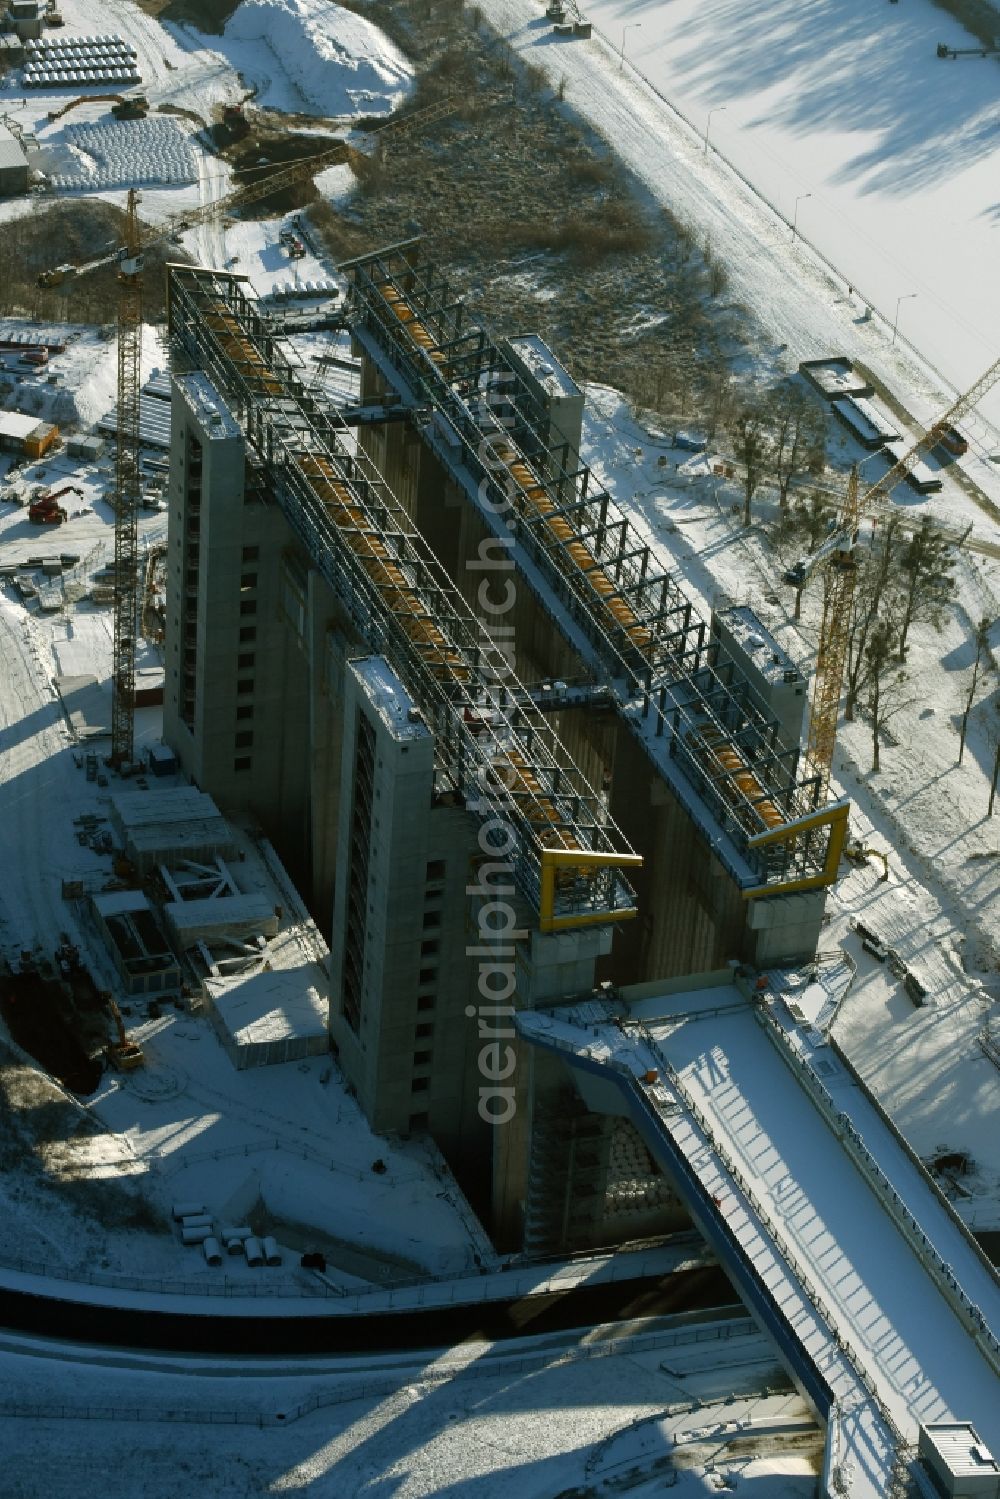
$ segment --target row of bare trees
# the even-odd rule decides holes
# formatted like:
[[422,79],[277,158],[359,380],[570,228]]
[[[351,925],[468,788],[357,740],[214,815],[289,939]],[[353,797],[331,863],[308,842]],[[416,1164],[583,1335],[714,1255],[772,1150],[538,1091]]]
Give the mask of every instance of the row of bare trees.
[[[857,573],[847,628],[847,655],[845,667],[845,718],[851,722],[860,711],[872,726],[873,770],[879,770],[881,741],[892,720],[915,702],[916,693],[906,666],[910,631],[915,624],[926,624],[939,631],[955,595],[954,549],[928,515],[914,529],[908,529],[898,514],[874,524],[870,533],[861,539],[850,560]],[[802,550],[811,553],[838,523],[838,512],[822,492],[813,491],[790,501],[770,530],[778,550],[787,554]],[[825,567],[813,574],[813,581],[831,576]],[[796,596],[796,618],[801,609],[801,588]]]
[[908,637],[914,623],[924,623],[939,631],[955,592],[953,548],[927,515],[909,535],[905,534],[901,516],[892,515],[875,528],[871,545],[854,553],[857,577],[848,624],[848,645],[845,672],[845,718],[850,722],[860,707],[870,722],[872,733],[872,769],[880,770],[880,742],[891,721],[917,701],[914,685],[906,667]]
[[[902,516],[892,515],[864,538],[852,558],[857,574],[851,614],[845,675],[845,717],[852,721],[860,710],[872,726],[873,770],[879,770],[881,738],[893,719],[919,699],[919,691],[906,666],[911,627],[924,623],[939,631],[956,596],[954,547],[926,515],[915,529],[906,527]],[[778,554],[791,557],[812,553],[839,523],[839,512],[824,492],[815,490],[793,498],[769,529]],[[984,682],[995,670],[990,641],[993,620],[985,615],[973,626],[971,663],[962,678],[957,764],[963,761],[971,716]],[[993,816],[1000,779],[1000,717],[987,728],[993,756],[988,816]],[[796,590],[795,619],[800,616],[803,589]]]
[[738,402],[731,410],[726,425],[734,455],[742,470],[744,493],[743,524],[749,527],[752,516],[752,502],[761,484],[771,482],[777,488],[781,509],[787,508],[793,483],[809,474],[818,475],[824,469],[827,418],[824,408],[807,394],[801,386],[791,381],[785,381],[762,395]]

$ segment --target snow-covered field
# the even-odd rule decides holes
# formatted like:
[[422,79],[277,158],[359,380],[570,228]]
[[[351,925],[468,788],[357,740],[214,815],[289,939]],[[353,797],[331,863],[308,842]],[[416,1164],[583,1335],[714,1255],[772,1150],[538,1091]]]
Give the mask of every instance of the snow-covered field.
[[[838,351],[864,360],[922,421],[942,411],[954,389],[965,389],[1000,353],[1000,285],[996,277],[998,145],[995,61],[942,62],[933,53],[938,38],[962,45],[965,33],[926,0],[893,7],[862,0],[777,0],[763,8],[731,0],[671,0],[670,5],[603,0],[585,9],[608,37],[564,43],[553,37],[538,0],[484,0],[482,14],[563,92],[567,103],[603,135],[654,198],[688,221],[727,267],[732,297],[755,313],[773,349],[786,349],[787,362]],[[1000,385],[970,428],[992,452],[1000,449]],[[703,142],[709,108],[715,108],[710,136],[777,205],[780,218]],[[790,231],[797,196],[813,194],[798,205],[798,225],[839,268],[832,273]],[[920,354],[891,343],[896,298],[917,291],[900,306],[899,327]],[[666,100],[629,66],[629,59],[649,76]],[[621,67],[622,26],[640,24],[625,34],[626,67]],[[883,316],[861,321],[869,303]]]
[[631,62],[703,133],[711,110],[710,140],[790,222],[797,216],[798,230],[822,251],[859,293],[892,322],[898,297],[917,296],[899,308],[900,331],[960,390],[1000,354],[1000,279],[995,275],[1000,244],[1000,73],[997,59],[941,60],[935,46],[972,47],[976,42],[954,19],[925,0],[874,6],[867,0],[774,0],[763,9],[735,0],[672,0],[667,6],[647,0],[595,0],[584,8],[617,49]]

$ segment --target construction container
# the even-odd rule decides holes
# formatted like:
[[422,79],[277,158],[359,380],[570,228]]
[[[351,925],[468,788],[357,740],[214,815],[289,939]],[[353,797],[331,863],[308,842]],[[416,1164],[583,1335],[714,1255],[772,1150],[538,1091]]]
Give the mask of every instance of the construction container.
[[222,1254],[218,1240],[214,1237],[210,1236],[203,1241],[202,1246],[205,1259],[208,1264],[212,1266],[219,1266],[222,1262]]
[[282,1265],[282,1255],[276,1240],[273,1236],[265,1236],[261,1242],[261,1246],[263,1251],[266,1264],[272,1267]]
[[59,438],[59,430],[57,426],[48,423],[40,422],[34,430],[24,440],[24,454],[31,459],[38,459],[45,455],[53,446]]
[[181,1238],[184,1245],[194,1245],[203,1244],[211,1235],[211,1230],[210,1226],[206,1226],[195,1228],[186,1228],[182,1229]]
[[205,1214],[206,1208],[202,1203],[186,1201],[180,1201],[173,1204],[171,1210],[172,1219],[179,1221],[185,1218]]
[[175,773],[178,767],[175,752],[167,746],[160,744],[150,745],[147,752],[150,772],[156,776],[165,776]]
[[229,1225],[222,1225],[219,1236],[223,1243],[228,1248],[235,1243],[237,1247],[237,1252],[242,1252],[242,1245],[244,1241],[252,1236],[252,1228],[246,1225],[235,1226]]
[[67,443],[67,451],[70,456],[77,457],[96,462],[103,456],[106,446],[104,441],[100,436],[87,434],[70,437]]
[[185,1215],[181,1221],[181,1225],[182,1229],[194,1229],[204,1227],[211,1229],[214,1221],[211,1215],[207,1213],[202,1213],[195,1215]]
[[259,1239],[252,1235],[243,1241],[244,1251],[248,1265],[255,1267],[261,1267],[264,1263],[264,1252]]

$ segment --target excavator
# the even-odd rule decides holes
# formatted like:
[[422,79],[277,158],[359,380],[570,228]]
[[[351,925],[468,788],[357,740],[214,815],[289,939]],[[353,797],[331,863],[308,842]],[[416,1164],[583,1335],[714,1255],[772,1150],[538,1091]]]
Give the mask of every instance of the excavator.
[[122,1072],[129,1072],[144,1065],[144,1055],[141,1047],[128,1039],[120,1010],[111,993],[105,993],[106,1004],[116,1028],[117,1040],[108,1043],[107,1052],[109,1062]]
[[112,105],[111,112],[116,120],[136,120],[146,118],[149,108],[147,99],[141,95],[124,96],[116,93],[101,94],[74,98],[59,109],[48,113],[48,120],[53,123],[80,105],[108,102]]
[[39,496],[28,505],[28,518],[32,523],[46,525],[60,525],[68,519],[67,510],[57,502],[62,496],[72,493],[82,497],[84,490],[72,485],[67,485],[60,489]]
[[873,859],[881,863],[883,872],[880,877],[880,882],[887,882],[889,878],[889,866],[887,853],[872,846],[865,846],[860,841],[856,840],[845,845],[842,856],[854,865],[861,866],[865,865],[869,859]]

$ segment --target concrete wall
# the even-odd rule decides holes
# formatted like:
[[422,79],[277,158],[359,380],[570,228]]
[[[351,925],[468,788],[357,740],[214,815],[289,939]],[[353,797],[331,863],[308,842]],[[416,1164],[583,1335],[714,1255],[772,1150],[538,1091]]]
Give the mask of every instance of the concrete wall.
[[[175,749],[183,770],[227,812],[254,816],[276,847],[295,881],[309,897],[316,839],[322,843],[325,826],[313,827],[313,783],[323,784],[325,767],[315,751],[315,738],[329,727],[314,705],[310,648],[335,610],[325,586],[313,587],[301,552],[280,509],[248,479],[243,439],[231,421],[214,424],[198,401],[188,398],[183,381],[175,382],[169,487],[168,564],[164,738]],[[300,632],[293,626],[296,579],[307,605]],[[330,866],[319,861],[328,881]]]
[[23,164],[9,167],[0,167],[0,197],[25,195],[28,190],[28,168],[26,160]]
[[[476,1112],[475,1063],[476,1027],[464,1014],[472,990],[467,947],[465,886],[475,848],[476,829],[468,813],[435,797],[433,739],[427,730],[392,730],[375,708],[352,663],[346,663],[342,681],[341,775],[331,969],[331,1030],[344,1070],[372,1127],[382,1132],[430,1132],[454,1170],[484,1157],[485,1130]],[[367,755],[371,766],[371,810],[360,816],[359,789],[366,777],[358,756]],[[365,750],[366,732],[374,731],[373,749]],[[351,962],[362,981],[352,988]]]

